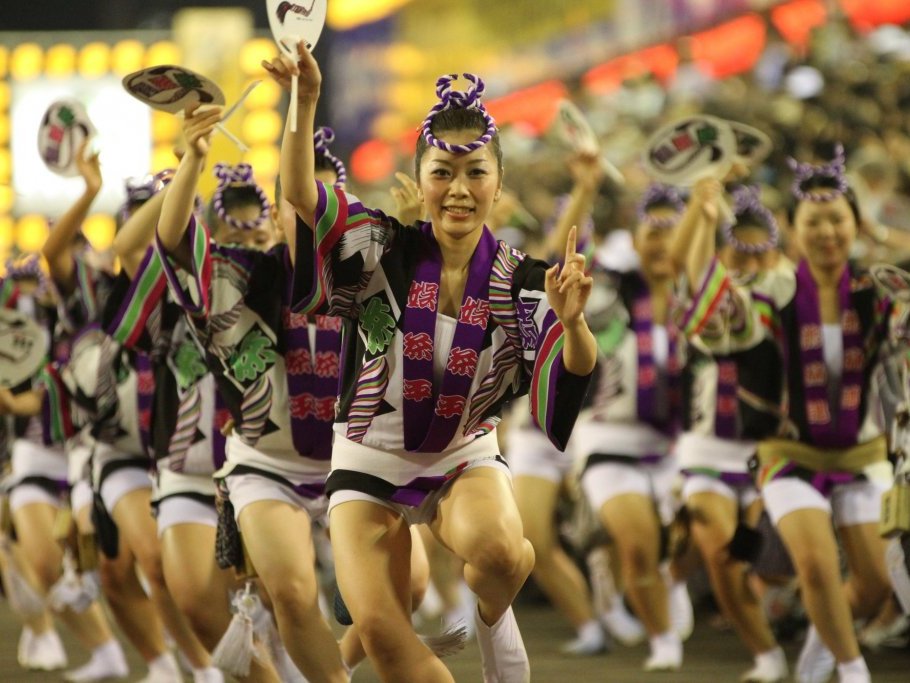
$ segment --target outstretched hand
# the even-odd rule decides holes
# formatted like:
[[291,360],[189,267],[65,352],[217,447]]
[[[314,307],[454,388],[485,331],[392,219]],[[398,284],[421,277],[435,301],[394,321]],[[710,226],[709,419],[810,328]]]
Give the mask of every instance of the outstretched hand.
[[587,152],[583,151],[575,154],[568,162],[568,168],[576,186],[581,187],[589,191],[597,191],[603,181],[605,173],[601,157],[599,152]]
[[690,201],[700,208],[701,213],[704,218],[711,222],[716,222],[719,216],[719,209],[718,204],[724,189],[723,185],[720,181],[713,178],[705,178],[700,180],[694,185]]
[[199,159],[204,158],[210,150],[211,144],[211,137],[222,116],[223,108],[218,106],[199,111],[199,103],[189,105],[185,111],[183,127],[183,132],[186,143],[186,153]]
[[585,274],[585,256],[576,252],[576,243],[577,227],[573,226],[569,232],[566,244],[565,259],[561,268],[557,263],[546,272],[545,290],[551,307],[565,327],[570,327],[583,320],[584,310],[593,287],[593,278]]
[[298,58],[296,63],[283,52],[270,61],[263,60],[261,64],[273,79],[286,91],[291,92],[291,82],[293,78],[297,78],[298,84],[298,103],[317,99],[320,92],[322,78],[318,63],[306,47],[305,41],[299,41],[296,46]]

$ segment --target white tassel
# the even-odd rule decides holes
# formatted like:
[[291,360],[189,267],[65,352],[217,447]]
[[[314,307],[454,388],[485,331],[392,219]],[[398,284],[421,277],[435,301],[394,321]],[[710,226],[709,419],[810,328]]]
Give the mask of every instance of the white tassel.
[[260,656],[259,649],[264,650],[266,660],[270,660],[283,683],[307,683],[306,679],[299,671],[284,646],[272,615],[264,606],[258,596],[252,596],[254,603],[252,615],[255,638],[257,642],[257,656]]
[[442,633],[435,635],[418,635],[423,643],[432,650],[435,655],[440,658],[456,654],[464,649],[468,636],[467,626],[463,620],[460,620],[451,624]]
[[93,599],[87,590],[76,570],[76,563],[68,548],[63,557],[63,574],[51,588],[48,595],[48,603],[52,609],[59,612],[68,607],[77,613],[82,613],[90,607]]
[[254,632],[252,614],[257,600],[251,593],[251,583],[247,582],[244,590],[236,593],[232,601],[235,613],[227,630],[212,655],[212,665],[231,675],[239,677],[245,677],[249,675],[250,665],[255,652],[253,637]]
[[12,610],[25,619],[35,618],[42,615],[45,610],[45,603],[44,599],[22,574],[18,568],[16,559],[8,546],[5,542],[0,547],[5,560],[4,569],[6,573],[8,593],[7,597]]

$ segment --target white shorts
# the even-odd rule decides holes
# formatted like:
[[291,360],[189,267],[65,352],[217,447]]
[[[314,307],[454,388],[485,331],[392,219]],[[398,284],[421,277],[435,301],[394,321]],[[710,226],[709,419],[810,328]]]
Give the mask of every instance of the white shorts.
[[125,467],[114,471],[104,478],[100,485],[100,494],[105,507],[109,513],[113,515],[116,504],[126,495],[136,490],[152,488],[152,479],[148,471],[138,466],[136,467]]
[[62,506],[61,495],[55,495],[43,487],[36,484],[27,483],[15,486],[9,494],[10,511],[14,513],[26,506],[34,504],[43,504],[52,506],[58,508]]
[[76,482],[83,480],[90,479],[91,475],[90,468],[90,464],[92,452],[92,446],[75,439],[73,445],[68,445],[67,449],[68,471],[68,479],[71,485],[75,485]]
[[217,528],[218,519],[214,504],[210,504],[179,494],[175,494],[158,502],[156,518],[159,539],[163,536],[165,531],[171,527],[183,524],[194,524]]
[[765,484],[761,492],[765,507],[772,521],[776,525],[788,514],[799,510],[814,509],[825,511],[831,515],[835,528],[879,522],[881,513],[881,498],[889,486],[883,482],[864,480],[834,487],[829,499],[807,482],[797,477],[782,477]]
[[675,507],[672,497],[672,491],[678,472],[677,465],[674,458],[669,456],[654,464],[628,464],[616,462],[597,463],[587,468],[582,475],[581,483],[584,493],[597,515],[605,503],[619,496],[629,494],[637,494],[655,500],[662,523],[669,524],[674,517]]
[[431,523],[436,517],[438,505],[446,494],[451,486],[464,472],[480,467],[492,467],[504,472],[507,476],[511,476],[509,468],[503,461],[492,458],[475,459],[464,467],[459,474],[448,481],[439,489],[428,494],[422,502],[416,507],[382,499],[365,492],[351,489],[343,489],[333,492],[329,500],[328,513],[341,504],[352,501],[366,501],[378,504],[396,512],[410,525]]
[[41,477],[57,481],[66,482],[68,473],[67,459],[64,450],[60,447],[41,445],[26,439],[17,439],[13,442],[12,451],[12,481],[17,481],[27,477]]
[[690,474],[685,477],[682,493],[683,500],[687,502],[692,495],[704,493],[710,493],[722,496],[737,503],[740,509],[744,510],[750,507],[761,496],[754,485],[734,486],[718,478],[700,474]]
[[83,479],[73,484],[70,494],[70,500],[71,508],[74,513],[84,508],[93,504],[93,492],[88,481]]
[[527,428],[511,429],[507,441],[507,459],[513,478],[524,477],[533,477],[559,484],[571,472],[573,465],[572,456],[568,452],[560,452],[540,430]]
[[305,510],[314,523],[324,523],[328,503],[324,495],[312,499],[299,494],[289,487],[267,477],[249,473],[229,474],[224,480],[228,490],[230,502],[233,507],[235,519],[239,525],[240,516],[243,509],[253,503],[263,501],[276,501],[286,503],[296,508]]

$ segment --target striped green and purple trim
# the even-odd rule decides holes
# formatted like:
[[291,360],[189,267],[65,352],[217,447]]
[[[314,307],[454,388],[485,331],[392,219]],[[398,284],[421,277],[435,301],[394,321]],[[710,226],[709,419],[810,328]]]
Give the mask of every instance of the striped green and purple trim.
[[130,348],[134,346],[142,334],[149,316],[160,301],[167,288],[167,281],[160,255],[154,248],[149,247],[138,270],[134,276],[129,289],[114,319],[107,329],[109,335],[124,346]]
[[[558,320],[554,320],[541,339],[539,346],[533,371],[530,390],[531,412],[533,419],[538,426],[547,436],[552,438],[551,428],[553,420],[553,412],[555,408],[555,397],[558,377],[564,372],[562,361],[562,354],[564,343],[563,326]],[[551,311],[546,315],[555,319],[555,314]]]
[[701,287],[692,302],[684,318],[682,328],[686,335],[693,336],[699,334],[717,308],[730,285],[730,280],[723,265],[715,258],[711,263],[707,272],[703,278]]

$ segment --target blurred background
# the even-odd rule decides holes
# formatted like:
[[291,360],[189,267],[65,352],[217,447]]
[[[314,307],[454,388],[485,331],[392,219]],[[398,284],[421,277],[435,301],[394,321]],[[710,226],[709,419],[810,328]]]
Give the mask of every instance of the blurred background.
[[[853,180],[869,218],[908,229],[910,191],[910,3],[906,0],[406,0],[328,0],[328,24],[315,51],[325,74],[319,124],[333,126],[338,136],[333,150],[347,163],[353,191],[370,204],[391,208],[388,190],[394,170],[411,170],[417,127],[435,101],[434,81],[442,73],[472,71],[486,78],[486,103],[503,131],[507,186],[514,194],[514,216],[506,217],[517,242],[533,238],[552,213],[557,197],[570,187],[566,150],[559,147],[550,131],[559,99],[570,98],[585,112],[601,139],[606,155],[628,178],[625,188],[606,186],[594,211],[599,231],[630,226],[634,201],[646,181],[637,164],[648,134],[664,122],[689,111],[703,111],[750,123],[772,135],[776,151],[759,172],[768,204],[778,209],[789,181],[785,157],[826,158],[835,140],[846,143]],[[3,1],[0,19],[0,263],[12,254],[37,250],[47,235],[48,221],[63,212],[82,191],[81,180],[60,178],[47,170],[37,154],[37,126],[49,103],[66,96],[83,101],[96,128],[106,184],[83,231],[96,248],[106,248],[114,233],[114,215],[123,199],[123,180],[174,166],[173,149],[181,128],[176,116],[152,111],[127,95],[120,84],[123,75],[147,66],[178,63],[212,77],[232,103],[252,80],[264,79],[227,126],[251,148],[245,155],[219,135],[212,160],[249,161],[270,195],[277,171],[286,100],[259,65],[276,54],[261,0],[91,0],[85,3],[45,0],[39,3]]]

